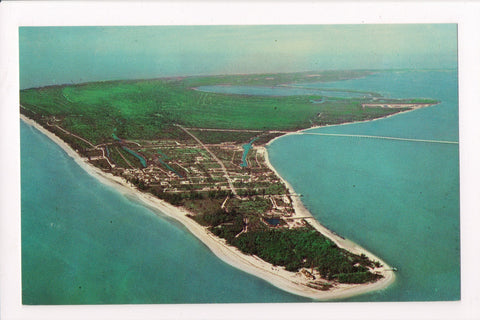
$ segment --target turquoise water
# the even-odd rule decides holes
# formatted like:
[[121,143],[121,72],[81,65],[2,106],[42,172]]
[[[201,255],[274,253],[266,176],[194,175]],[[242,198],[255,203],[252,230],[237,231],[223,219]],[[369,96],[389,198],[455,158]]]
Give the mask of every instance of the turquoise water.
[[[268,149],[271,162],[292,185],[296,191],[304,196],[302,200],[316,218],[329,228],[380,256],[389,264],[399,269],[396,283],[385,290],[348,299],[346,301],[363,301],[456,300],[460,298],[460,261],[458,145],[331,136],[300,135],[283,137],[275,141]],[[357,134],[454,141],[458,140],[458,112],[456,71],[434,72],[383,73],[361,79],[330,83],[331,87],[378,90],[394,97],[428,97],[442,100],[441,104],[377,121],[309,130],[315,132]]]
[[161,164],[165,166],[166,168],[174,173],[179,177],[182,178],[182,176],[174,169],[166,163],[159,157],[158,160]]
[[134,156],[138,159],[139,159],[139,160],[144,168],[146,167],[146,162],[145,158],[142,157],[142,156],[130,149],[125,147],[122,147],[124,150],[128,152]]
[[253,142],[257,140],[259,138],[254,138],[247,144],[245,144],[242,146],[244,150],[244,152],[242,156],[242,164],[239,166],[243,167],[247,167],[248,165],[247,161],[246,160],[248,153],[252,146]]
[[19,27],[20,88],[60,84],[107,80],[152,78],[185,75],[284,72],[293,72],[315,70],[413,68],[434,68],[455,67],[457,63],[457,24],[358,24],[354,25],[312,25],[192,26],[84,27]]
[[[23,302],[27,304],[255,302],[287,302],[310,301],[286,293],[221,262],[181,226],[169,219],[155,216],[151,211],[104,186],[81,170],[65,153],[43,135],[21,123],[22,207],[22,276]],[[20,88],[91,81],[150,78],[182,75],[296,71],[300,70],[453,66],[457,65],[456,24],[449,25],[277,26],[142,27],[138,28],[111,27],[19,28]],[[304,202],[322,223],[374,252],[399,269],[396,283],[387,290],[350,299],[356,301],[459,299],[458,150],[457,146],[335,137],[296,136],[279,139],[269,149],[271,161],[304,197]],[[362,134],[445,140],[458,140],[458,110],[455,72],[383,73],[357,80],[305,85],[294,90],[333,88],[378,92],[391,97],[424,97],[442,99],[441,105],[370,123],[318,129],[322,132]],[[368,49],[353,57],[351,52],[360,52],[359,48]],[[313,46],[297,46],[306,40]]]
[[[22,174],[22,247],[23,301],[27,304],[156,303],[249,302],[297,302],[310,300],[291,295],[229,266],[219,260],[181,226],[169,219],[157,217],[149,210],[101,184],[82,170],[55,144],[32,128],[21,123]],[[453,145],[344,137],[296,136],[279,138],[269,148],[270,161],[303,197],[304,203],[322,223],[339,234],[358,243],[399,269],[396,282],[386,290],[344,300],[352,301],[454,300],[460,297],[459,243],[458,146]],[[439,105],[377,121],[309,130],[315,132],[379,135],[424,139],[453,140],[458,139],[456,77],[454,72],[432,73],[384,73],[353,81],[338,82],[332,85],[362,87],[365,80],[374,91],[393,78],[389,94],[396,95],[400,87],[407,98],[423,96],[443,100]],[[416,84],[408,92],[408,83],[416,78]]]
[[171,219],[157,216],[140,204],[126,198],[111,188],[103,185],[84,171],[62,150],[45,136],[22,122],[21,127],[21,153],[22,259],[22,288],[24,304],[107,304],[130,303],[176,303],[291,302],[310,301],[281,291],[265,282],[240,271],[222,262],[183,227]]

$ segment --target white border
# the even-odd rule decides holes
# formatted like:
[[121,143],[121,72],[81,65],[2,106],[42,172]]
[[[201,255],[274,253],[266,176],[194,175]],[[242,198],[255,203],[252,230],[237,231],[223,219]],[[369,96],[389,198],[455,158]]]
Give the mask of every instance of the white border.
[[[227,319],[295,319],[308,317],[326,319],[480,319],[479,268],[480,241],[476,234],[479,224],[479,151],[480,128],[477,110],[480,104],[480,5],[476,2],[433,1],[397,3],[393,2],[227,2],[108,2],[1,2],[0,7],[0,209],[0,319]],[[324,303],[299,304],[157,305],[82,306],[45,307],[21,305],[20,244],[20,181],[18,97],[19,89],[18,60],[18,26],[61,25],[184,25],[206,24],[213,25],[250,24],[343,24],[348,23],[459,23],[460,136],[461,178],[462,300],[458,302],[406,303]]]

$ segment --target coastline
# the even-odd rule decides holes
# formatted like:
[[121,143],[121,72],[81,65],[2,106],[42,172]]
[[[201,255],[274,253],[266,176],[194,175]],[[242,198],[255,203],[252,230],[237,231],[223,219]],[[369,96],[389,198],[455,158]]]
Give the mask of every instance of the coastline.
[[[435,106],[441,104],[441,101],[437,102],[437,103],[406,110],[402,111],[392,114],[381,117],[370,119],[355,121],[348,122],[336,124],[318,125],[307,128],[294,131],[290,132],[274,138],[268,142],[265,146],[266,147],[271,144],[276,140],[283,137],[290,135],[298,135],[308,131],[317,129],[322,128],[326,128],[356,124],[382,120],[400,115],[405,113],[412,112],[419,109],[424,108]],[[276,175],[280,176],[277,172]]]
[[[351,241],[344,239],[330,231],[315,220],[308,221],[313,227],[332,240],[340,247],[357,254],[363,253],[371,259],[379,261],[384,267],[375,269],[385,277],[373,283],[351,285],[347,284],[339,284],[327,291],[319,291],[306,286],[307,280],[298,273],[289,272],[280,267],[275,267],[255,256],[245,255],[236,248],[226,244],[225,240],[217,237],[211,233],[204,227],[187,217],[188,211],[183,208],[173,206],[147,193],[141,192],[122,178],[105,172],[90,164],[61,139],[31,119],[21,115],[21,119],[27,124],[34,127],[44,134],[63,149],[81,168],[104,184],[111,186],[121,193],[127,195],[151,209],[160,216],[165,216],[175,219],[183,225],[196,237],[203,243],[220,259],[236,268],[260,278],[285,291],[315,300],[328,300],[344,298],[386,288],[395,280],[395,276],[390,267],[380,259]],[[314,218],[311,214],[296,197],[292,197],[296,217]],[[290,184],[283,179],[269,162],[267,149],[262,146],[265,156],[265,160],[270,169],[283,181],[292,194],[294,191]]]

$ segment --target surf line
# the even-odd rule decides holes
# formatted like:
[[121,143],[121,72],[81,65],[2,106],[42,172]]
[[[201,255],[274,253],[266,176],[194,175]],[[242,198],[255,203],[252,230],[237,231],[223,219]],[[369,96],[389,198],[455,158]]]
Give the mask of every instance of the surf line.
[[452,144],[458,144],[458,142],[456,141],[431,140],[419,139],[403,138],[393,137],[379,136],[363,135],[345,134],[323,133],[298,132],[295,134],[308,135],[330,136],[350,137],[367,138],[379,139],[394,140],[406,141],[419,142],[433,143]]

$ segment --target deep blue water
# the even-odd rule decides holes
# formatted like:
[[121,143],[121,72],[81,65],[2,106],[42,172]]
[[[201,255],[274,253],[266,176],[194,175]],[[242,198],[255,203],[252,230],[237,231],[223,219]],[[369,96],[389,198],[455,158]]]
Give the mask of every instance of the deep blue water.
[[[272,163],[303,197],[302,201],[321,223],[343,236],[365,247],[398,269],[396,283],[386,290],[348,299],[347,301],[455,300],[460,298],[460,258],[458,145],[331,136],[298,135],[279,138],[268,149]],[[307,130],[311,132],[372,135],[424,139],[458,141],[458,118],[457,75],[455,71],[437,72],[386,72],[360,79],[330,83],[331,87],[378,91],[391,97],[426,97],[443,101],[438,105],[376,121]]]

